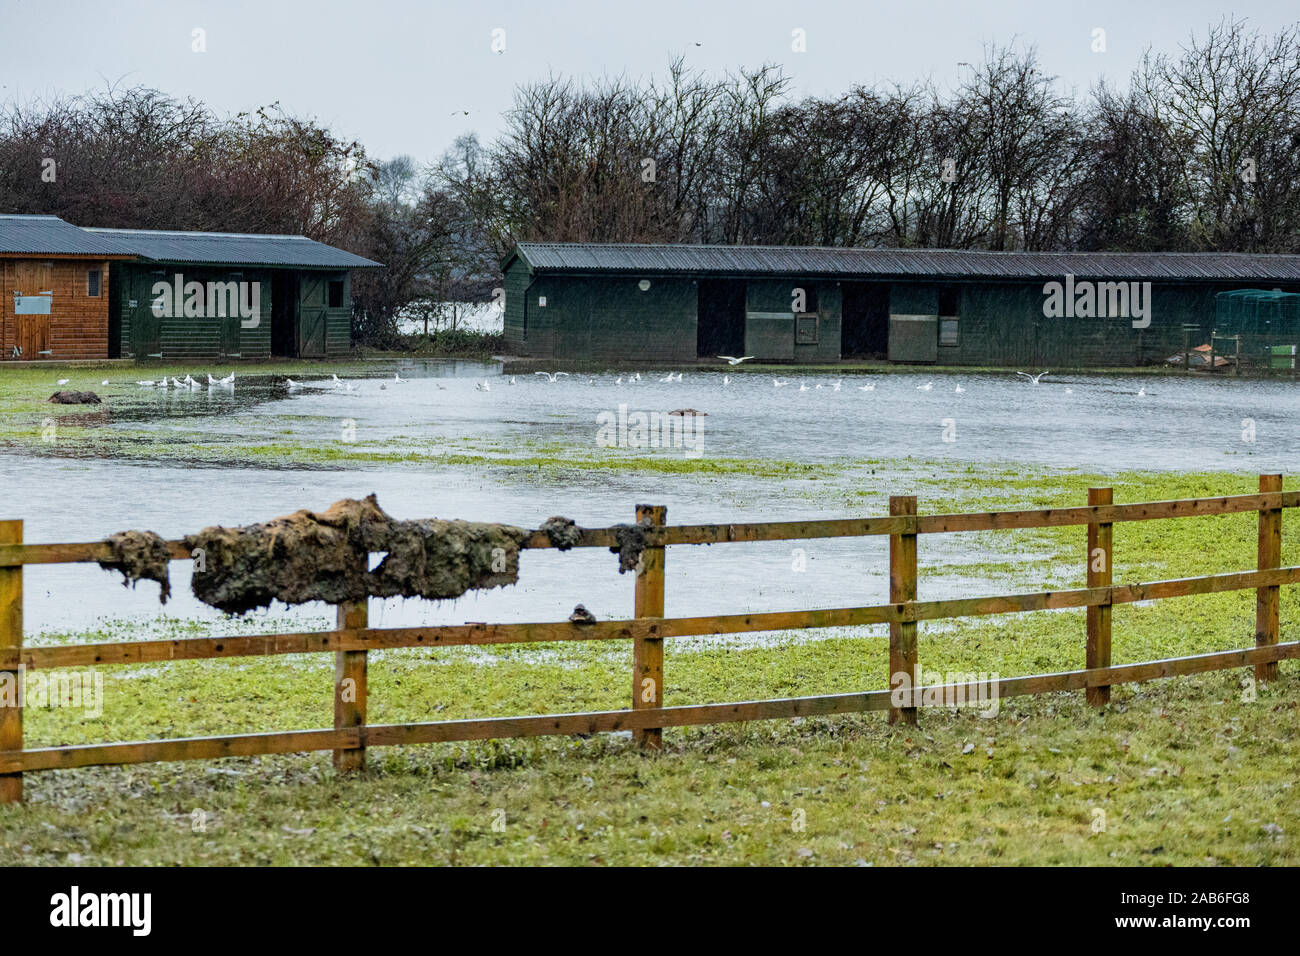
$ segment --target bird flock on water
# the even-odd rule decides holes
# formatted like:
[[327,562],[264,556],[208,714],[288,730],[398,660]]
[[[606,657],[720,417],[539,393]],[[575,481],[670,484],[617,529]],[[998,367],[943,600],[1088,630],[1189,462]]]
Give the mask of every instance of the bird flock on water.
[[[188,374],[182,379],[165,375],[157,379],[138,380],[134,383],[141,388],[176,391],[193,391],[220,389],[233,391],[236,385],[236,373],[232,372],[221,378],[205,373],[205,382]],[[342,379],[334,372],[327,377],[311,381],[299,381],[286,376],[282,384],[288,391],[321,390],[347,393],[361,391],[360,383]],[[775,389],[796,385],[799,392],[820,391],[840,392],[844,384],[843,377],[829,382],[815,377],[811,383],[778,376],[770,378]],[[553,385],[566,378],[585,380],[588,385],[598,384],[598,375],[540,370],[533,373]],[[1037,372],[1017,371],[1013,373],[1031,386],[1039,386],[1052,372],[1046,370]],[[655,375],[653,380],[660,384],[684,383],[684,371],[669,371],[661,377]],[[640,371],[617,375],[614,385],[634,385],[643,381]],[[395,372],[392,378],[382,380],[378,388],[385,389],[390,385],[404,385],[412,381]],[[749,360],[754,356],[717,356],[734,368]],[[491,392],[495,380],[475,381],[474,391]],[[852,386],[863,392],[875,392],[878,382],[866,381]],[[913,386],[916,391],[931,392],[937,385],[932,379]],[[497,385],[515,386],[518,377],[504,375],[495,381]],[[957,394],[967,393],[966,387],[958,382],[951,390]],[[722,386],[730,386],[734,381],[728,373],[722,376]],[[68,385],[71,379],[61,378],[56,381],[59,386]],[[1134,396],[1146,397],[1145,387],[1140,387]],[[1064,393],[1073,395],[1073,389],[1065,384]],[[435,383],[438,390],[446,390],[446,385]],[[105,379],[100,385],[108,386],[111,380]]]
[[[137,386],[148,388],[171,389],[195,391],[205,388],[226,388],[233,389],[235,385],[235,373],[231,372],[228,376],[218,379],[208,373],[206,386],[187,373],[183,380],[178,380],[174,376],[169,379],[166,375],[157,380],[140,380],[136,382]],[[101,384],[108,384],[107,379]]]

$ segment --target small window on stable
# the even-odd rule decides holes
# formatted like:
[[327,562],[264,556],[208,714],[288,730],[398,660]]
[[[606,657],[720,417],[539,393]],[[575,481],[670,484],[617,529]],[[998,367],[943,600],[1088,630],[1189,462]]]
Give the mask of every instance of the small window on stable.
[[328,282],[328,308],[341,308],[343,305],[344,289],[344,282],[340,280]]
[[941,346],[957,346],[959,343],[959,319],[952,317],[941,317],[940,321],[939,342]]
[[101,273],[99,269],[88,270],[87,277],[87,297],[99,297],[101,285]]

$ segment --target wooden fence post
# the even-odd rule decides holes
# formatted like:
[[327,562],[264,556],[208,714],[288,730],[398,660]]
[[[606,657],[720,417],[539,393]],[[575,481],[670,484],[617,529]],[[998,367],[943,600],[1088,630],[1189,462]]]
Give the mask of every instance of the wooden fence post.
[[[1113,524],[1108,522],[1087,524],[1087,554],[1086,587],[1091,588],[1110,587],[1113,582]],[[1111,667],[1112,622],[1112,606],[1108,603],[1103,605],[1089,605],[1086,610],[1086,637],[1085,668]],[[1093,706],[1104,706],[1110,702],[1111,685],[1087,686],[1085,693],[1086,701]],[[1090,488],[1088,492],[1088,504],[1093,506],[1113,504],[1113,492],[1111,488]]]
[[[916,601],[917,595],[917,534],[911,533],[890,535],[890,570],[889,601],[893,604]],[[892,690],[904,674],[914,692],[918,684],[917,622],[890,622],[890,665],[889,685]],[[890,516],[915,516],[917,512],[917,498],[913,496],[890,496]],[[917,721],[917,707],[889,708],[889,724],[900,722],[916,725]]]
[[[335,653],[334,696],[334,729],[363,728],[366,722],[367,698],[367,650],[339,651]],[[368,613],[366,599],[343,603],[337,606],[337,627],[349,629],[368,627]],[[365,770],[365,745],[364,736],[358,747],[336,749],[333,753],[333,765],[340,773]]]
[[[633,640],[634,666],[633,709],[661,708],[663,704],[663,638],[642,637]],[[659,546],[644,548],[635,583],[634,616],[639,619],[664,616],[665,564],[665,547]],[[636,518],[638,524],[649,518],[648,523],[655,526],[663,526],[666,522],[666,506],[637,505]],[[633,738],[643,748],[662,749],[662,728],[644,728],[633,730]]]
[[[1280,587],[1275,585],[1256,589],[1256,646],[1260,647],[1278,644],[1280,620]],[[1258,525],[1258,570],[1278,569],[1281,565],[1281,543],[1282,509],[1260,509]],[[1279,474],[1260,474],[1259,479],[1259,493],[1281,493],[1283,488],[1283,476]],[[1255,676],[1258,681],[1274,681],[1279,675],[1278,661],[1255,664]]]
[[[0,568],[0,650],[21,649],[23,640],[23,564]],[[23,710],[21,706],[21,683],[23,675],[22,670],[0,671],[0,750],[17,752],[23,750]],[[23,797],[23,775],[21,770],[0,775],[0,803],[21,802]],[[0,524],[0,544],[21,544],[23,540],[23,520],[2,520]]]

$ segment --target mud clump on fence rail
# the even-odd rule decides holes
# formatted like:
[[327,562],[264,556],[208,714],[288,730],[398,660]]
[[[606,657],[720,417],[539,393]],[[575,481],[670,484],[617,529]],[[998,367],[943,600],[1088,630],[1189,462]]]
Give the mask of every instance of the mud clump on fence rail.
[[560,516],[555,516],[547,519],[538,529],[545,533],[553,546],[560,551],[566,551],[577,545],[581,538],[582,531],[573,520]]
[[141,579],[152,580],[160,583],[160,603],[166,604],[171,592],[169,574],[170,549],[165,539],[153,532],[132,530],[114,534],[103,542],[111,554],[110,558],[97,562],[104,570],[120,572],[123,576],[123,585],[133,587]]
[[[234,528],[210,527],[185,539],[186,546],[201,553],[192,578],[194,594],[204,603],[238,615],[278,600],[289,605],[320,601],[337,604],[372,597],[456,598],[467,591],[517,583],[519,547],[528,534],[524,529],[507,525],[433,519],[398,521],[384,513],[373,494],[362,500],[344,499],[319,512],[304,510],[263,523]],[[370,555],[380,553],[384,556],[374,570],[369,569]]]
[[493,588],[517,583],[519,547],[529,534],[525,529],[507,525],[453,520],[422,519],[411,521],[393,521],[372,550],[387,550],[387,555],[371,576],[371,594],[382,597],[397,596],[443,599],[458,597],[468,590]]
[[608,549],[619,556],[619,574],[636,570],[640,563],[642,553],[647,545],[646,536],[647,524],[622,524],[613,526],[612,530],[618,543]]

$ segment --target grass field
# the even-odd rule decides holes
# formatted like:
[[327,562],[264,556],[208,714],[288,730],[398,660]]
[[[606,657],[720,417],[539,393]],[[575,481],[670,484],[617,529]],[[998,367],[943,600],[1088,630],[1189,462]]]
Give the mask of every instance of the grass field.
[[[1300,667],[1284,661],[1277,684],[1254,688],[1245,670],[1117,687],[1110,707],[1094,711],[1075,693],[1008,699],[994,718],[944,710],[922,711],[920,728],[890,728],[882,714],[667,730],[663,754],[645,755],[620,735],[374,749],[364,777],[338,778],[325,754],[29,773],[26,804],[0,808],[0,864],[550,863],[555,864],[1054,864],[1247,865],[1300,863],[1295,757],[1300,738]],[[327,654],[105,668],[105,714],[95,720],[72,708],[28,708],[27,746],[329,726],[333,660]],[[374,723],[617,708],[630,697],[630,647],[615,641],[605,646],[559,645],[372,652],[369,719]],[[665,702],[679,704],[884,688],[888,645],[882,628],[849,628],[667,643]],[[1003,616],[921,627],[920,661],[927,671],[1025,674],[1079,667],[1084,653],[1082,611]],[[1112,484],[1119,502],[1254,491],[1254,475],[1016,475],[1004,469],[964,468],[931,476],[927,490],[952,510],[1078,503],[1090,484]],[[1116,582],[1140,581],[1252,568],[1255,557],[1255,517],[1244,515],[1116,525]],[[1115,609],[1114,661],[1121,663],[1245,646],[1253,642],[1254,594],[1240,591]],[[961,564],[961,573],[987,581],[989,592],[1082,585],[1083,528],[967,535],[980,560]],[[1283,590],[1282,639],[1298,637],[1296,592]],[[1286,514],[1283,563],[1300,560],[1300,522]],[[56,635],[55,640],[127,639],[108,624],[95,634]],[[956,570],[922,560],[921,594],[928,576]]]

